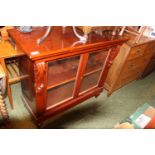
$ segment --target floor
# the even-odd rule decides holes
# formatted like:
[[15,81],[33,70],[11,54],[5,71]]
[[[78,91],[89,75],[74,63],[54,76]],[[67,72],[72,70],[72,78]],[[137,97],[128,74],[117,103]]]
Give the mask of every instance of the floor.
[[[105,90],[98,98],[92,98],[84,102],[73,108],[58,116],[45,122],[41,128],[54,128],[59,129],[57,128],[66,129],[86,129],[90,128],[93,129],[97,128],[100,129],[104,128],[105,129],[109,129],[113,128],[115,124],[132,114],[137,108],[146,102],[151,104],[155,99],[155,72],[145,78],[137,81],[132,82],[119,90],[115,92],[108,98]],[[7,97],[6,102],[8,106],[11,121],[12,121],[13,128],[37,128],[33,122],[27,110],[23,105],[21,98],[21,92],[20,83],[12,85],[12,89],[15,107],[13,111],[10,108]]]

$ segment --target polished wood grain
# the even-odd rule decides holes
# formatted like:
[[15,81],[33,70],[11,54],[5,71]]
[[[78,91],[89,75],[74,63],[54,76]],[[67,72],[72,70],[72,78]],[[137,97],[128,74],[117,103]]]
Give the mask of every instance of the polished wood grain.
[[104,87],[104,84],[108,74],[108,72],[112,64],[114,59],[117,55],[119,51],[120,47],[121,46],[116,46],[116,47],[109,50],[108,53],[106,60],[106,62],[103,67],[102,73],[100,77],[100,79],[98,85],[100,87]]
[[62,27],[57,26],[53,28],[53,30],[49,36],[41,45],[37,45],[37,39],[39,38],[45,33],[46,29],[45,27],[34,27],[34,31],[25,34],[15,29],[8,30],[9,34],[20,48],[25,53],[29,56],[30,59],[35,60],[51,57],[53,57],[59,55],[70,53],[73,51],[78,53],[79,54],[83,52],[93,51],[91,50],[99,48],[100,49],[104,47],[110,47],[115,45],[120,44],[126,40],[127,39],[121,38],[118,41],[118,38],[112,38],[112,36],[109,38],[103,38],[103,37],[99,35],[94,33],[90,33],[89,36],[87,43],[83,44],[84,43],[77,43],[78,40],[74,34],[72,28],[70,27],[66,27],[66,29],[64,33]]
[[25,54],[23,53],[25,52],[21,52],[20,50],[15,50],[13,46],[11,45],[9,41],[4,41],[0,40],[0,58],[4,58],[4,59],[13,57],[17,57]]
[[143,77],[143,78],[150,74],[151,73],[155,70],[155,43],[152,43],[148,49],[147,52],[149,54],[153,54],[153,55],[148,64],[143,72],[141,77]]
[[37,115],[37,111],[36,108],[37,110],[36,100],[35,96],[36,96],[35,86],[34,82],[35,84],[35,78],[34,65],[32,61],[27,57],[25,56],[21,56],[23,57],[20,57],[19,65],[20,75],[30,75],[26,78],[21,80],[22,93],[23,93],[26,99],[26,100],[30,101],[28,103],[30,108],[33,114]]
[[88,60],[88,55],[89,57],[88,53],[81,55],[81,57],[79,67],[77,73],[76,81],[74,90],[73,95],[74,98],[78,97],[80,90],[80,88],[81,84],[85,69],[86,69],[87,62]]
[[46,94],[47,90],[46,92],[47,84],[46,80],[47,78],[47,71],[46,73],[47,68],[47,64],[45,62],[41,62],[37,63],[37,61],[34,65],[34,70],[35,82],[35,86],[36,100],[37,104],[38,102],[36,109],[37,107],[36,111],[37,109],[37,115],[39,115],[43,113],[44,113],[44,112],[46,108],[45,104],[46,102]]
[[[108,36],[108,38],[102,36],[94,33],[90,33],[88,38],[88,42],[84,44],[77,42],[78,40],[75,36],[73,32],[71,27],[66,27],[66,31],[62,31],[62,27],[54,27],[50,35],[42,44],[38,45],[36,43],[37,39],[45,32],[46,28],[44,27],[34,27],[33,29],[34,31],[26,34],[22,33],[15,29],[13,30],[9,30],[10,35],[16,44],[17,48],[26,54],[20,60],[20,74],[23,75],[28,74],[29,76],[21,81],[22,84],[23,100],[31,114],[38,124],[42,123],[46,119],[72,107],[93,96],[97,96],[101,93],[104,88],[103,84],[113,60],[117,54],[120,46],[128,39],[123,38]],[[83,33],[80,30],[79,33]]]

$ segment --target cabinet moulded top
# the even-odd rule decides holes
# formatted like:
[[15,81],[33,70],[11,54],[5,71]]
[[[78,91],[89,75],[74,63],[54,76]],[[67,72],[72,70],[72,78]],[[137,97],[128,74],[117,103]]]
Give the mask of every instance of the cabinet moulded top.
[[[63,55],[70,53],[78,54],[104,48],[108,48],[116,45],[120,45],[129,39],[125,38],[120,38],[116,37],[112,39],[110,38],[112,37],[105,38],[93,32],[91,32],[88,36],[88,41],[85,43],[80,43],[78,39],[74,34],[72,29],[73,28],[69,26],[65,28],[64,32],[61,26],[56,26],[54,27],[53,27],[51,32],[44,42],[43,42],[39,45],[37,45],[37,39],[44,35],[45,31],[46,31],[46,27],[34,27],[32,32],[28,33],[23,33],[19,31],[16,29],[12,29],[8,30],[9,34],[12,38],[16,44],[18,48],[24,52],[31,60],[37,60],[46,58],[54,56]],[[82,31],[78,30],[80,34]]]

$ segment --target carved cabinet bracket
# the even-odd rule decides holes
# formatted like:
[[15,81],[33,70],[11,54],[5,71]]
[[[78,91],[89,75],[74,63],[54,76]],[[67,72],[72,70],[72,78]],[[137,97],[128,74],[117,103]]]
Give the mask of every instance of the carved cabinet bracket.
[[112,47],[110,53],[111,53],[108,61],[108,66],[109,68],[112,64],[114,59],[117,55],[120,49],[120,46],[115,46],[117,47]]
[[40,63],[35,63],[34,67],[35,75],[35,81],[36,93],[42,94],[41,93],[44,87],[44,80],[46,68],[45,67],[45,62],[38,62]]

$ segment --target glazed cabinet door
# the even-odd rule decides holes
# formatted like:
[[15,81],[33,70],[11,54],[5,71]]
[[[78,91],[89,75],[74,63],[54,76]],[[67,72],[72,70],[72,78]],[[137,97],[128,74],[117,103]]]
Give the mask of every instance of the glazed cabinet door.
[[86,67],[84,72],[82,81],[81,82],[80,92],[78,93],[83,93],[93,88],[98,86],[98,81],[99,83],[100,78],[106,58],[108,54],[108,50],[100,50],[89,54],[87,64],[86,62]]
[[48,110],[65,102],[76,98],[82,94],[98,86],[106,60],[108,53],[109,50],[100,50],[90,53],[80,54],[82,55],[70,57],[54,61],[48,62],[47,84],[47,95],[46,106],[46,110]]
[[67,58],[66,58],[50,62],[48,62],[48,66],[47,83],[47,101],[46,108],[47,110],[65,101],[69,100],[73,98],[73,93],[76,76],[79,64],[80,56],[75,56]]

